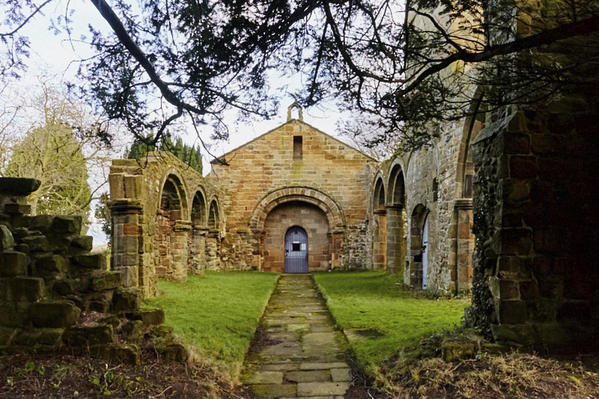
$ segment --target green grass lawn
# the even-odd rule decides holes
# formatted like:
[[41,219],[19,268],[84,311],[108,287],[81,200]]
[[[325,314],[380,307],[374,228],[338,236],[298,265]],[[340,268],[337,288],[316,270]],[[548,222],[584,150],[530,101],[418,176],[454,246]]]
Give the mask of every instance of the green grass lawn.
[[[368,373],[376,373],[376,366],[395,353],[402,347],[415,342],[419,338],[444,329],[450,329],[460,323],[464,308],[470,304],[470,299],[426,299],[414,298],[411,293],[401,289],[401,276],[388,276],[383,272],[335,272],[331,273],[315,273],[314,277],[321,291],[327,300],[329,308],[340,327],[349,332],[350,344],[362,369]],[[363,330],[361,334],[356,332],[351,330]]]
[[164,309],[166,317],[165,324],[172,326],[175,332],[189,344],[193,345],[201,355],[211,359],[234,378],[238,376],[246,352],[253,337],[266,304],[273,290],[278,275],[274,273],[240,272],[207,272],[205,276],[189,276],[188,282],[178,282],[160,281],[158,287],[163,293],[157,297],[145,300],[145,306],[160,307]]

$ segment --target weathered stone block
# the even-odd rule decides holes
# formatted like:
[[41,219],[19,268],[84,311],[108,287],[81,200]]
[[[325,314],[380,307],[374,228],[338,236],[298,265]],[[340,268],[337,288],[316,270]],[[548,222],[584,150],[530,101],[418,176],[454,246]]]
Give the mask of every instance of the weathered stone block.
[[82,222],[82,216],[55,216],[50,226],[50,231],[61,234],[80,234],[81,230]]
[[173,334],[173,328],[170,326],[162,325],[154,328],[150,331],[150,336],[154,338],[161,339],[167,338]]
[[8,327],[20,327],[24,324],[25,318],[24,314],[16,308],[15,304],[9,302],[5,302],[1,301],[0,304],[0,325]]
[[10,280],[10,295],[12,300],[16,302],[22,301],[33,302],[40,300],[45,295],[45,286],[43,278],[33,277],[17,277]]
[[491,329],[494,339],[499,342],[508,342],[523,345],[531,345],[535,340],[535,332],[532,326],[527,324],[513,325],[500,324],[502,325],[491,324]]
[[35,263],[35,269],[36,273],[43,277],[52,276],[59,274],[65,273],[68,269],[68,261],[63,256],[57,255],[52,255],[48,256],[45,256],[37,259]]
[[111,344],[107,345],[100,345],[92,348],[92,355],[99,358],[118,363],[123,363],[137,365],[140,361],[140,350],[139,346],[130,344],[125,345],[121,344]]
[[93,247],[93,237],[91,236],[78,236],[74,238],[73,238],[71,242],[71,246],[77,250],[86,251],[91,251]]
[[3,346],[10,345],[13,339],[16,335],[18,330],[16,329],[17,328],[0,326],[0,346]]
[[75,266],[82,267],[88,269],[103,269],[106,263],[105,254],[88,254],[86,255],[78,255],[71,258]]
[[144,332],[144,326],[142,320],[131,320],[123,325],[121,329],[122,333],[126,336],[129,341],[137,342],[142,340]]
[[139,307],[141,302],[139,289],[135,288],[121,288],[116,290],[113,297],[112,306],[112,310],[117,312],[137,310]]
[[31,206],[26,204],[9,203],[5,205],[4,210],[7,214],[14,215],[28,215],[31,211]]
[[165,317],[164,310],[159,308],[155,309],[148,309],[140,310],[135,312],[127,313],[127,317],[131,320],[141,320],[145,326],[151,326],[160,325],[164,323]]
[[111,289],[115,289],[121,285],[121,272],[103,272],[92,277],[91,282],[91,286],[92,290],[97,291],[101,291]]
[[9,277],[16,276],[27,275],[27,267],[29,263],[29,257],[24,253],[16,251],[8,250],[0,253],[0,276],[4,276]]
[[462,339],[458,339],[446,338],[442,343],[442,358],[447,362],[451,362],[471,358],[476,354],[479,348],[478,343],[473,341]]
[[42,302],[38,302],[31,305],[29,309],[29,318],[34,326],[38,327],[61,328],[68,327],[74,324],[79,317],[81,311],[72,301],[60,300],[62,301]]
[[0,252],[12,250],[14,247],[15,243],[14,238],[10,230],[6,225],[0,224]]
[[108,324],[103,325],[87,327],[73,327],[66,330],[63,337],[65,344],[76,347],[100,345],[112,343],[114,340],[113,330],[112,326]]
[[2,177],[0,180],[0,193],[5,195],[26,196],[30,194],[34,191],[38,189],[41,184],[39,180],[30,178],[6,177]]
[[38,329],[29,329],[21,330],[16,336],[13,342],[14,345],[33,347],[40,345],[55,347],[59,346],[61,342],[61,339],[64,329],[60,328],[42,328]]
[[186,361],[189,356],[189,354],[185,346],[179,343],[163,343],[155,346],[156,351],[163,356],[166,360],[182,362]]
[[526,302],[522,301],[501,301],[499,305],[499,319],[502,324],[521,324],[528,320],[527,307]]
[[74,293],[75,282],[72,280],[66,279],[62,279],[54,282],[52,289],[56,294],[63,296],[70,295]]
[[54,217],[50,215],[37,215],[35,216],[31,216],[27,218],[27,226],[32,230],[37,230],[41,232],[47,232],[52,222]]
[[50,251],[50,245],[48,240],[46,236],[42,235],[33,235],[31,236],[25,237],[21,240],[24,244],[28,245],[30,251],[35,252],[46,252]]

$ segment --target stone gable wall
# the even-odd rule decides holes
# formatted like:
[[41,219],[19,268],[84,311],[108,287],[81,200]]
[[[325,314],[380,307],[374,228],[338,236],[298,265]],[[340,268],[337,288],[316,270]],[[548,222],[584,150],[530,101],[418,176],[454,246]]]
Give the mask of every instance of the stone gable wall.
[[[228,255],[227,268],[234,268],[233,261],[261,269],[265,268],[264,249],[264,231],[255,231],[251,218],[264,219],[273,208],[269,206],[268,193],[290,190],[277,198],[277,204],[292,200],[319,204],[324,211],[332,214],[329,229],[331,245],[329,267],[370,267],[369,250],[365,252],[370,239],[363,226],[368,224],[368,190],[375,161],[361,153],[299,120],[292,119],[285,124],[237,149],[221,157],[228,165],[215,162],[209,180],[217,182],[225,193],[221,201],[227,221],[227,235],[248,231],[251,250],[235,239],[223,249]],[[302,136],[302,159],[294,160],[294,136]]]

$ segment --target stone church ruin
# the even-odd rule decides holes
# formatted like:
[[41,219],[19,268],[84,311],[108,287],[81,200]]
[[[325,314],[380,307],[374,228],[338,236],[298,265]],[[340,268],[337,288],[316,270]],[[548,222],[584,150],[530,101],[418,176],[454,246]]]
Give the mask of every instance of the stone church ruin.
[[[27,216],[26,193],[0,183],[0,260],[0,346],[24,346],[33,341],[53,348],[69,338],[80,312],[94,309],[135,314],[123,324],[146,318],[138,313],[139,298],[157,295],[157,279],[185,280],[189,274],[200,274],[207,270],[247,270],[295,273],[334,270],[382,270],[402,276],[405,285],[442,294],[473,292],[473,302],[465,317],[499,342],[541,348],[581,345],[596,349],[599,329],[599,262],[595,252],[599,247],[599,99],[597,88],[589,85],[543,106],[533,104],[507,107],[438,126],[440,133],[425,149],[397,154],[386,160],[375,159],[304,122],[301,106],[292,103],[285,123],[212,161],[211,174],[202,176],[169,153],[155,152],[139,160],[113,160],[110,171],[110,206],[113,230],[110,271],[102,267],[100,257],[90,254],[91,238],[80,236],[80,221],[66,217]],[[484,88],[472,87],[467,94],[483,102]],[[108,339],[102,350],[123,352]],[[147,330],[161,323],[160,317],[143,325]],[[60,323],[48,319],[44,312],[53,311]]]

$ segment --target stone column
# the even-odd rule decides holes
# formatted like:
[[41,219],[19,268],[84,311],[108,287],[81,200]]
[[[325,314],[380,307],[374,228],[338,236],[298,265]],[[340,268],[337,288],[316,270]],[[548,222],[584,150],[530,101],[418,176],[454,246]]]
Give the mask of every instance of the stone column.
[[374,211],[374,217],[376,221],[375,230],[375,239],[373,242],[373,270],[385,270],[387,259],[386,260],[387,252],[386,246],[387,244],[386,209],[378,209]]
[[206,269],[206,238],[208,231],[207,227],[194,226],[191,233],[189,263],[189,273],[203,275]]
[[455,265],[452,275],[452,279],[455,283],[456,292],[471,290],[472,286],[472,278],[473,274],[472,261],[472,257],[474,245],[474,235],[472,232],[472,200],[468,198],[455,200],[454,206],[456,223],[455,230],[456,234],[455,245],[455,256],[453,264]]
[[185,281],[187,278],[187,269],[189,252],[188,248],[189,236],[191,229],[191,222],[184,220],[178,220],[174,223],[171,240],[171,251],[172,261],[171,276],[174,281]]
[[120,271],[122,275],[122,279],[124,287],[137,287],[144,283],[139,280],[144,274],[143,270],[140,271],[143,240],[141,229],[142,208],[141,201],[134,199],[121,199],[108,202],[111,214],[113,232],[112,241],[111,268],[116,271]]
[[206,256],[207,270],[220,270],[219,244],[219,230],[210,230],[207,235],[206,240]]
[[387,231],[386,232],[387,243],[386,247],[387,253],[387,273],[394,273],[403,274],[406,255],[406,242],[404,228],[403,211],[403,207],[399,206],[386,206],[387,213],[386,222]]

